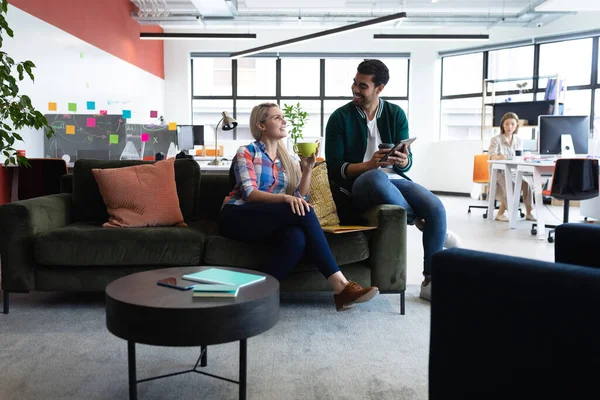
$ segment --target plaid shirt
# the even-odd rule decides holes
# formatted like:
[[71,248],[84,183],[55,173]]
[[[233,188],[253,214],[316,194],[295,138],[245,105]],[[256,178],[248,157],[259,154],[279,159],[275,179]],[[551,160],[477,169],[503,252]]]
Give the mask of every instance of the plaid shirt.
[[[288,178],[278,157],[273,161],[266,152],[266,145],[260,141],[256,141],[248,145],[240,147],[232,161],[236,181],[236,185],[225,199],[222,205],[238,205],[245,204],[251,192],[257,190],[275,194],[285,194],[288,183]],[[293,196],[302,197],[297,188],[296,188]]]

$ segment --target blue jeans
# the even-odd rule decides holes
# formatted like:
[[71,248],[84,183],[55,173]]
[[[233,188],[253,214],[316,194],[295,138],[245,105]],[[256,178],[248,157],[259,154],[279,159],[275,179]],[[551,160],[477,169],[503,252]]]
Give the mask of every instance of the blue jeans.
[[352,201],[354,206],[359,212],[363,212],[375,205],[384,204],[398,205],[406,209],[408,224],[413,224],[416,218],[425,219],[425,226],[423,232],[424,264],[424,269],[423,273],[426,278],[430,278],[431,260],[434,253],[443,249],[443,245],[446,237],[446,213],[442,202],[432,193],[417,183],[404,179],[398,179],[390,180],[385,173],[380,170],[371,170],[359,176],[355,181],[352,187]]
[[265,203],[247,203],[242,205],[227,205],[222,208],[219,228],[221,236],[244,242],[270,245],[272,249],[263,266],[264,271],[281,281],[299,262],[303,255],[308,255],[326,279],[339,270],[313,208],[303,216],[292,213],[290,205],[286,203],[269,204]]

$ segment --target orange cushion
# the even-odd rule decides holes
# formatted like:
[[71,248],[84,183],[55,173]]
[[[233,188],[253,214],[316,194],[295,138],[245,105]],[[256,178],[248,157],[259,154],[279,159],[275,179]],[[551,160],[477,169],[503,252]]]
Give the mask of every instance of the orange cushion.
[[176,189],[174,166],[175,158],[150,164],[146,164],[129,167],[106,169],[91,169],[97,182],[109,215],[109,221],[103,224],[104,227],[134,227],[157,226],[187,226],[184,222]]

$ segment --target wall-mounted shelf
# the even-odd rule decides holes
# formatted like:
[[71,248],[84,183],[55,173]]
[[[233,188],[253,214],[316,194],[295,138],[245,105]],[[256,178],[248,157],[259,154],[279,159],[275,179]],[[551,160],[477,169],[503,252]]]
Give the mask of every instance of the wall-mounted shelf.
[[[558,75],[540,76],[535,76],[520,78],[485,79],[483,81],[481,137],[482,147],[484,141],[485,131],[491,128],[499,128],[500,122],[503,115],[509,112],[516,113],[520,120],[527,120],[528,124],[520,127],[520,129],[525,129],[529,128],[536,129],[539,115],[561,115],[564,109],[564,97],[567,87],[563,79]],[[496,98],[495,83],[504,82],[519,81],[545,78],[552,79],[563,83],[554,85],[553,100],[523,101],[495,102]],[[486,120],[486,107],[493,107],[493,120],[491,125]],[[487,96],[488,92],[491,92],[491,96]],[[488,85],[491,85],[491,90],[488,89]]]

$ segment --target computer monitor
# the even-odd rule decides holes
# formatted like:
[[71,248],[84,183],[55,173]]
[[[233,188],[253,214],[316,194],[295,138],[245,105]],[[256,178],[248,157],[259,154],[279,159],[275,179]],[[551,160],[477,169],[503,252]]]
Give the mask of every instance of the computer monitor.
[[544,116],[540,115],[538,124],[539,128],[539,151],[540,155],[555,155],[568,153],[573,154],[587,154],[590,129],[590,120],[589,116]]
[[185,150],[189,150],[194,148],[193,131],[193,126],[189,125],[177,125],[177,138],[178,146],[180,151]]
[[193,128],[193,137],[194,145],[195,145],[199,146],[204,145],[204,126],[202,125],[194,125]]
[[194,145],[204,145],[204,126],[200,125],[177,125],[177,134],[178,146],[180,150],[189,150],[194,148]]

